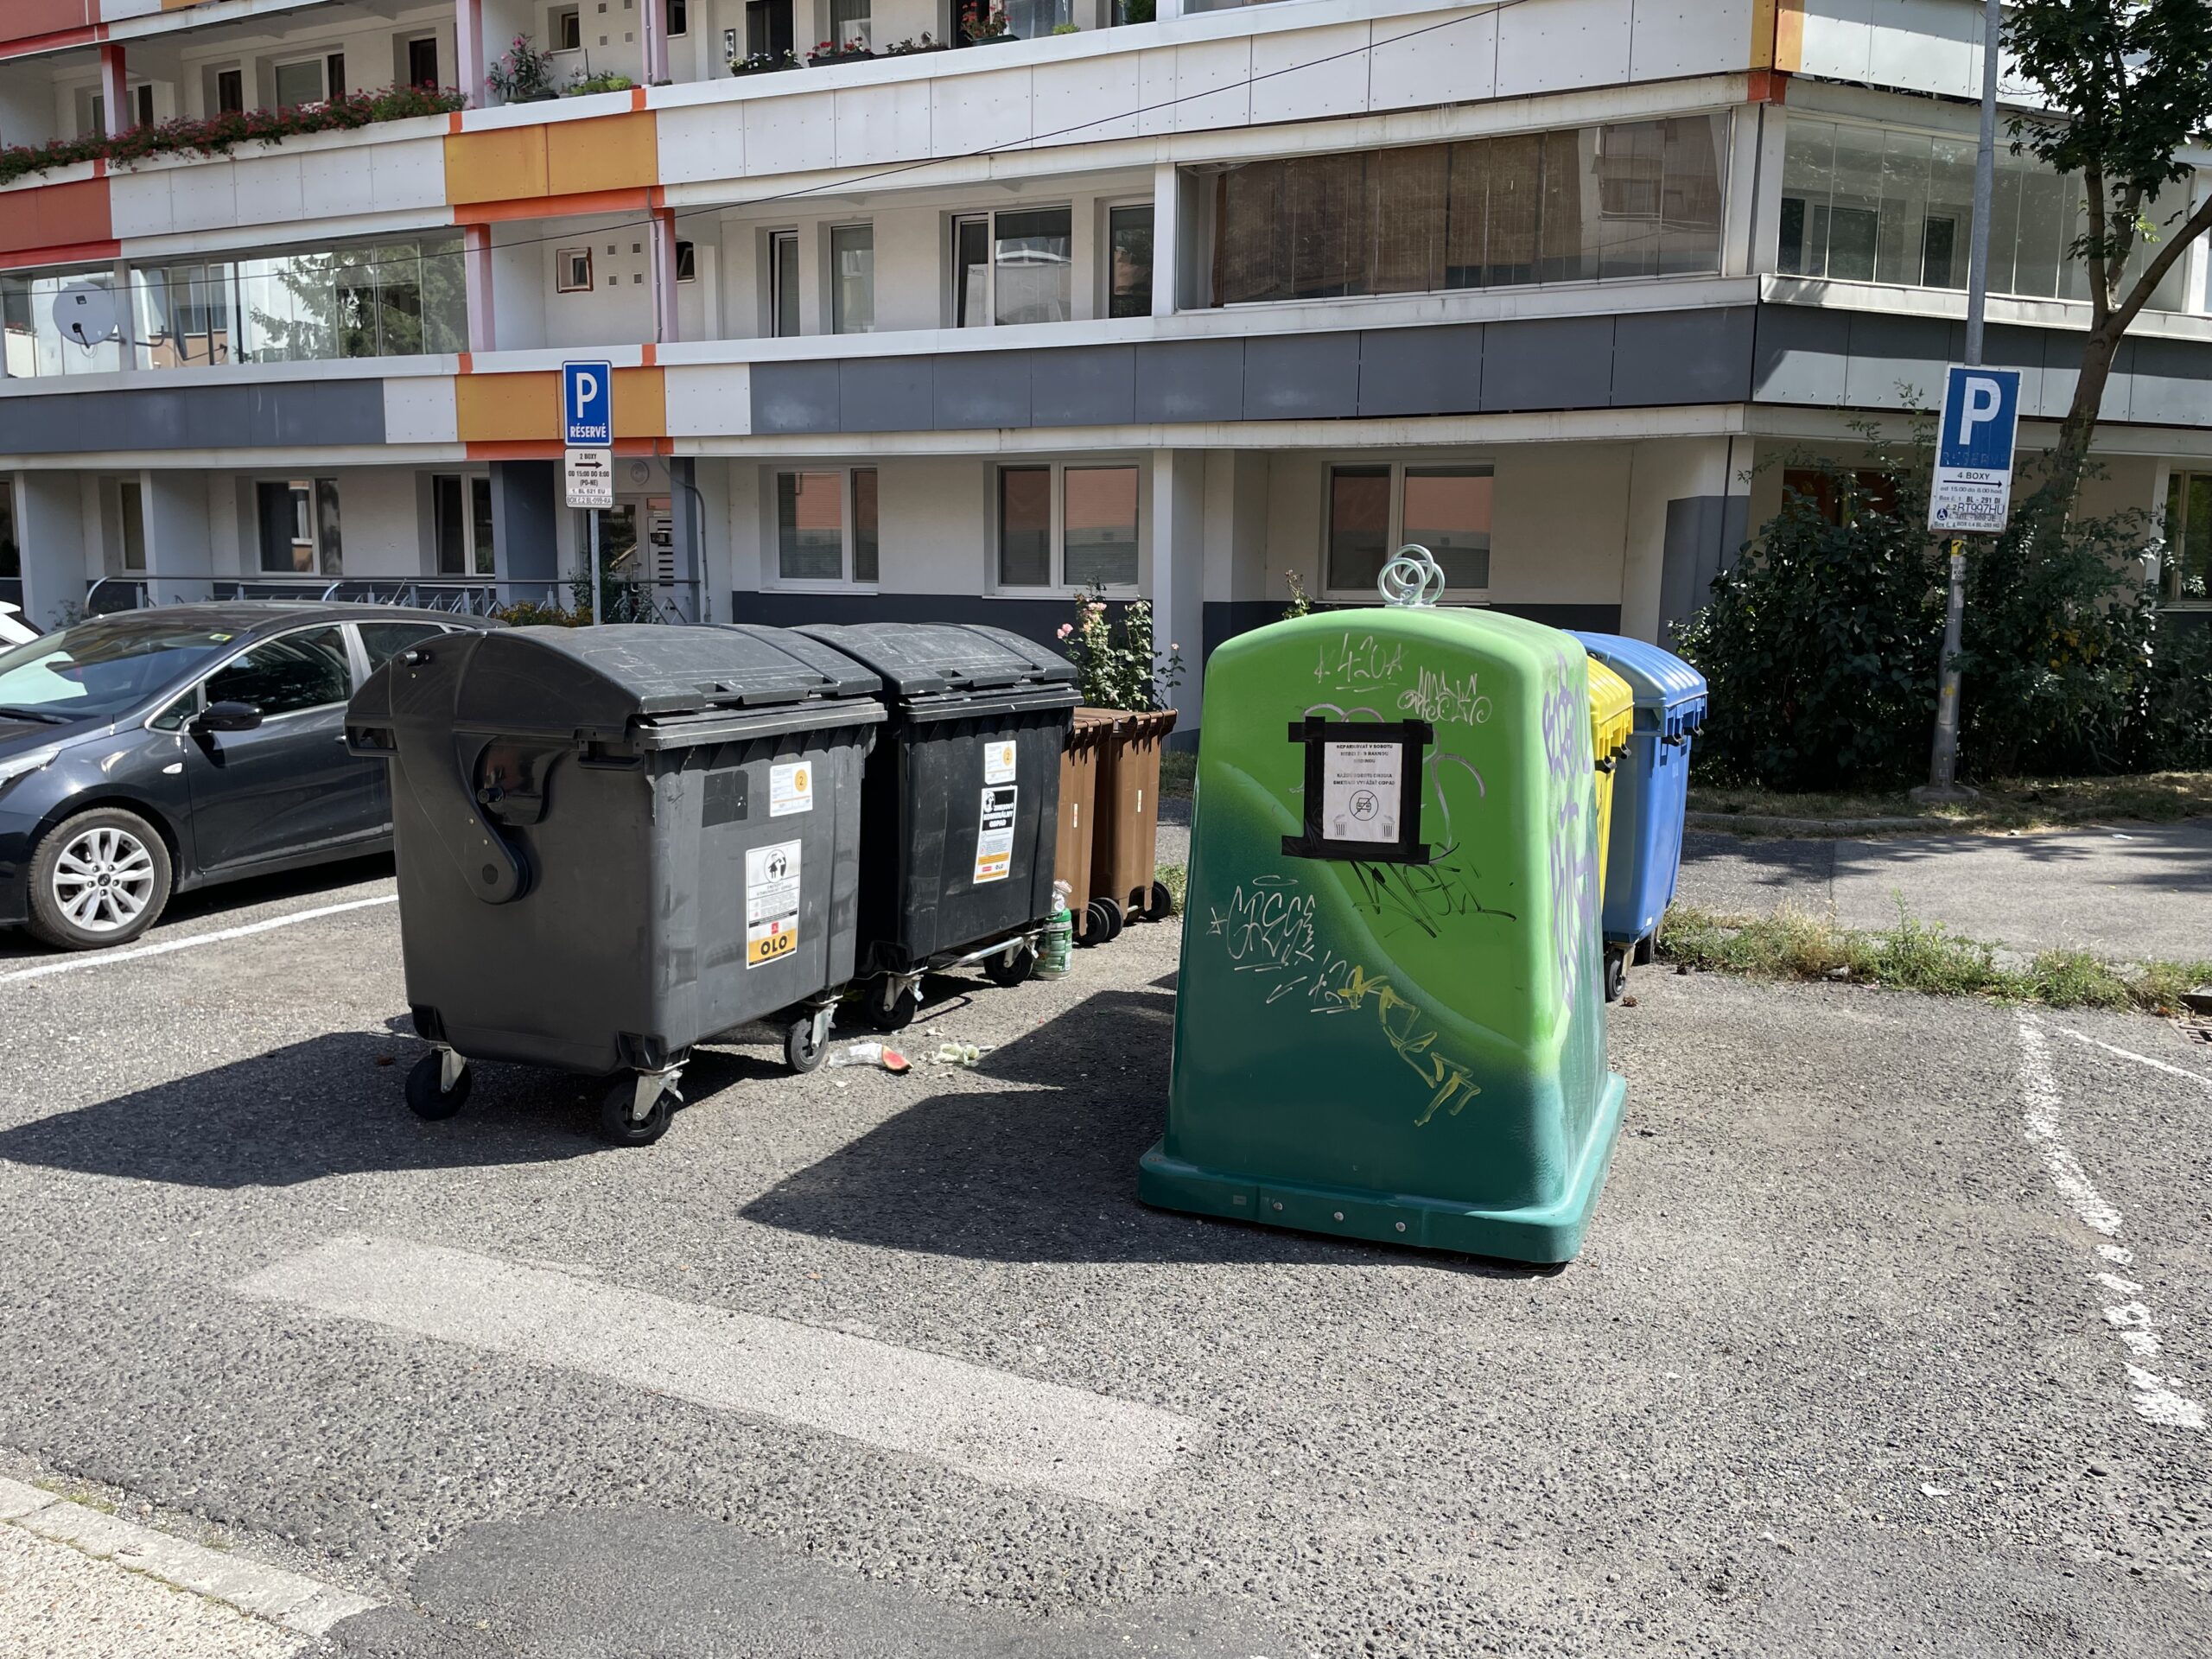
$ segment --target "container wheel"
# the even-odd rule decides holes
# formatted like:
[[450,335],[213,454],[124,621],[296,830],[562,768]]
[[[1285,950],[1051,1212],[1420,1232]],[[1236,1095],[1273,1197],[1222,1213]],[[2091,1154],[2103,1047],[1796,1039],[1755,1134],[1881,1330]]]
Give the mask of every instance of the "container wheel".
[[993,983],[1003,988],[1014,988],[1030,978],[1037,964],[1038,954],[1033,947],[1025,944],[1010,954],[1002,954],[988,958],[983,964],[985,973]]
[[676,1096],[664,1084],[659,1087],[642,1117],[637,1112],[639,1078],[626,1074],[614,1080],[602,1101],[600,1115],[600,1135],[609,1144],[618,1146],[646,1146],[658,1140],[667,1130],[672,1114]]
[[1145,913],[1145,920],[1154,922],[1166,919],[1174,913],[1173,895],[1164,883],[1155,880],[1152,885]]
[[432,1122],[449,1119],[460,1111],[469,1096],[474,1071],[464,1069],[450,1089],[442,1088],[442,1055],[435,1052],[423,1057],[409,1071],[404,1090],[407,1105],[418,1118]]
[[1106,938],[1090,906],[1086,905],[1081,911],[1071,912],[1071,938],[1073,945],[1078,948],[1090,948],[1103,943]]
[[906,1028],[913,1020],[918,1010],[918,997],[915,988],[901,988],[896,978],[884,977],[873,982],[864,997],[863,1014],[874,1030],[887,1033]]
[[785,1036],[784,1051],[786,1062],[794,1073],[804,1074],[818,1069],[827,1055],[827,1042],[816,1038],[816,1018],[809,1013],[797,1019],[787,1027]]
[[1109,899],[1100,898],[1091,900],[1086,912],[1088,936],[1099,944],[1110,943],[1122,931],[1123,924],[1121,908]]
[[1606,1002],[1614,1002],[1620,1000],[1624,992],[1627,947],[1609,945],[1605,947],[1604,961],[1604,993]]
[[1648,965],[1654,961],[1656,954],[1656,933],[1646,935],[1637,941],[1632,950],[1631,961],[1633,965],[1640,966]]

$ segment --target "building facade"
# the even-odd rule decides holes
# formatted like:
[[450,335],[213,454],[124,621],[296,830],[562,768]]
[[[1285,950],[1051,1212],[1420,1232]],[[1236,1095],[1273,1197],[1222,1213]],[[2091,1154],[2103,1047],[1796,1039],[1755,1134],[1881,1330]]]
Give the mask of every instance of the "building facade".
[[[617,503],[597,537],[632,602],[658,614],[715,620],[988,620],[1048,639],[1082,592],[1149,600],[1185,659],[1281,613],[1293,579],[1319,599],[1367,599],[1384,556],[1406,540],[1439,553],[1455,601],[1656,638],[1775,506],[1793,455],[1847,457],[1865,416],[1927,403],[1961,346],[1981,16],[1977,0],[1290,0],[1202,10],[1186,0],[14,0],[0,12],[0,146],[91,141],[0,186],[0,574],[37,620],[244,589],[569,603],[592,526],[563,504],[556,379],[564,359],[613,365]],[[2212,556],[2212,321],[2198,246],[2124,346],[2108,391],[2095,505],[2167,515],[2171,596],[2202,599]],[[2088,308],[2064,250],[2081,208],[2076,181],[2000,155],[1988,360],[2025,368],[2024,441],[2047,443],[2066,407]],[[410,86],[452,89],[429,111],[201,153],[143,153],[143,126],[203,119],[308,127],[332,99]]]

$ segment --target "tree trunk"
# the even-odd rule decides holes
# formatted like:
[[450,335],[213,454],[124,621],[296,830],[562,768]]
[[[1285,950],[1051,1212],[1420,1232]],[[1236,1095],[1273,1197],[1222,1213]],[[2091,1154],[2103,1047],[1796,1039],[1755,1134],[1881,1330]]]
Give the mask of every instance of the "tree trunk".
[[2074,397],[2054,451],[2050,482],[2061,520],[2070,518],[2114,357],[2125,334],[2125,321],[2116,317],[2089,334],[2084,346]]

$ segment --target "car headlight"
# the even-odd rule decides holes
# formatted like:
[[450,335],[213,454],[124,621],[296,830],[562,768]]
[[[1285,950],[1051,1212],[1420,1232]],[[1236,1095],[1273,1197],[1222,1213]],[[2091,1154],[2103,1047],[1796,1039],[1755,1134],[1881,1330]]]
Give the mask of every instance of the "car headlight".
[[49,746],[46,747],[12,756],[0,757],[0,790],[4,790],[19,778],[45,767],[60,753],[60,746]]

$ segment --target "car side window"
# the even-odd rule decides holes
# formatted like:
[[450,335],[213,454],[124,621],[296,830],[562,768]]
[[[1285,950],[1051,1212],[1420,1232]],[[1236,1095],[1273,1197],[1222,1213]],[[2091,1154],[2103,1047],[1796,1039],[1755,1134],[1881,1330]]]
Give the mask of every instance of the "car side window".
[[360,623],[357,627],[372,672],[406,648],[444,631],[432,623]]
[[149,722],[151,728],[171,732],[182,730],[199,710],[199,691],[197,687],[173,701]]
[[293,633],[255,645],[212,676],[205,684],[208,702],[232,701],[255,705],[265,719],[346,701],[351,695],[351,671],[341,627],[333,626]]

